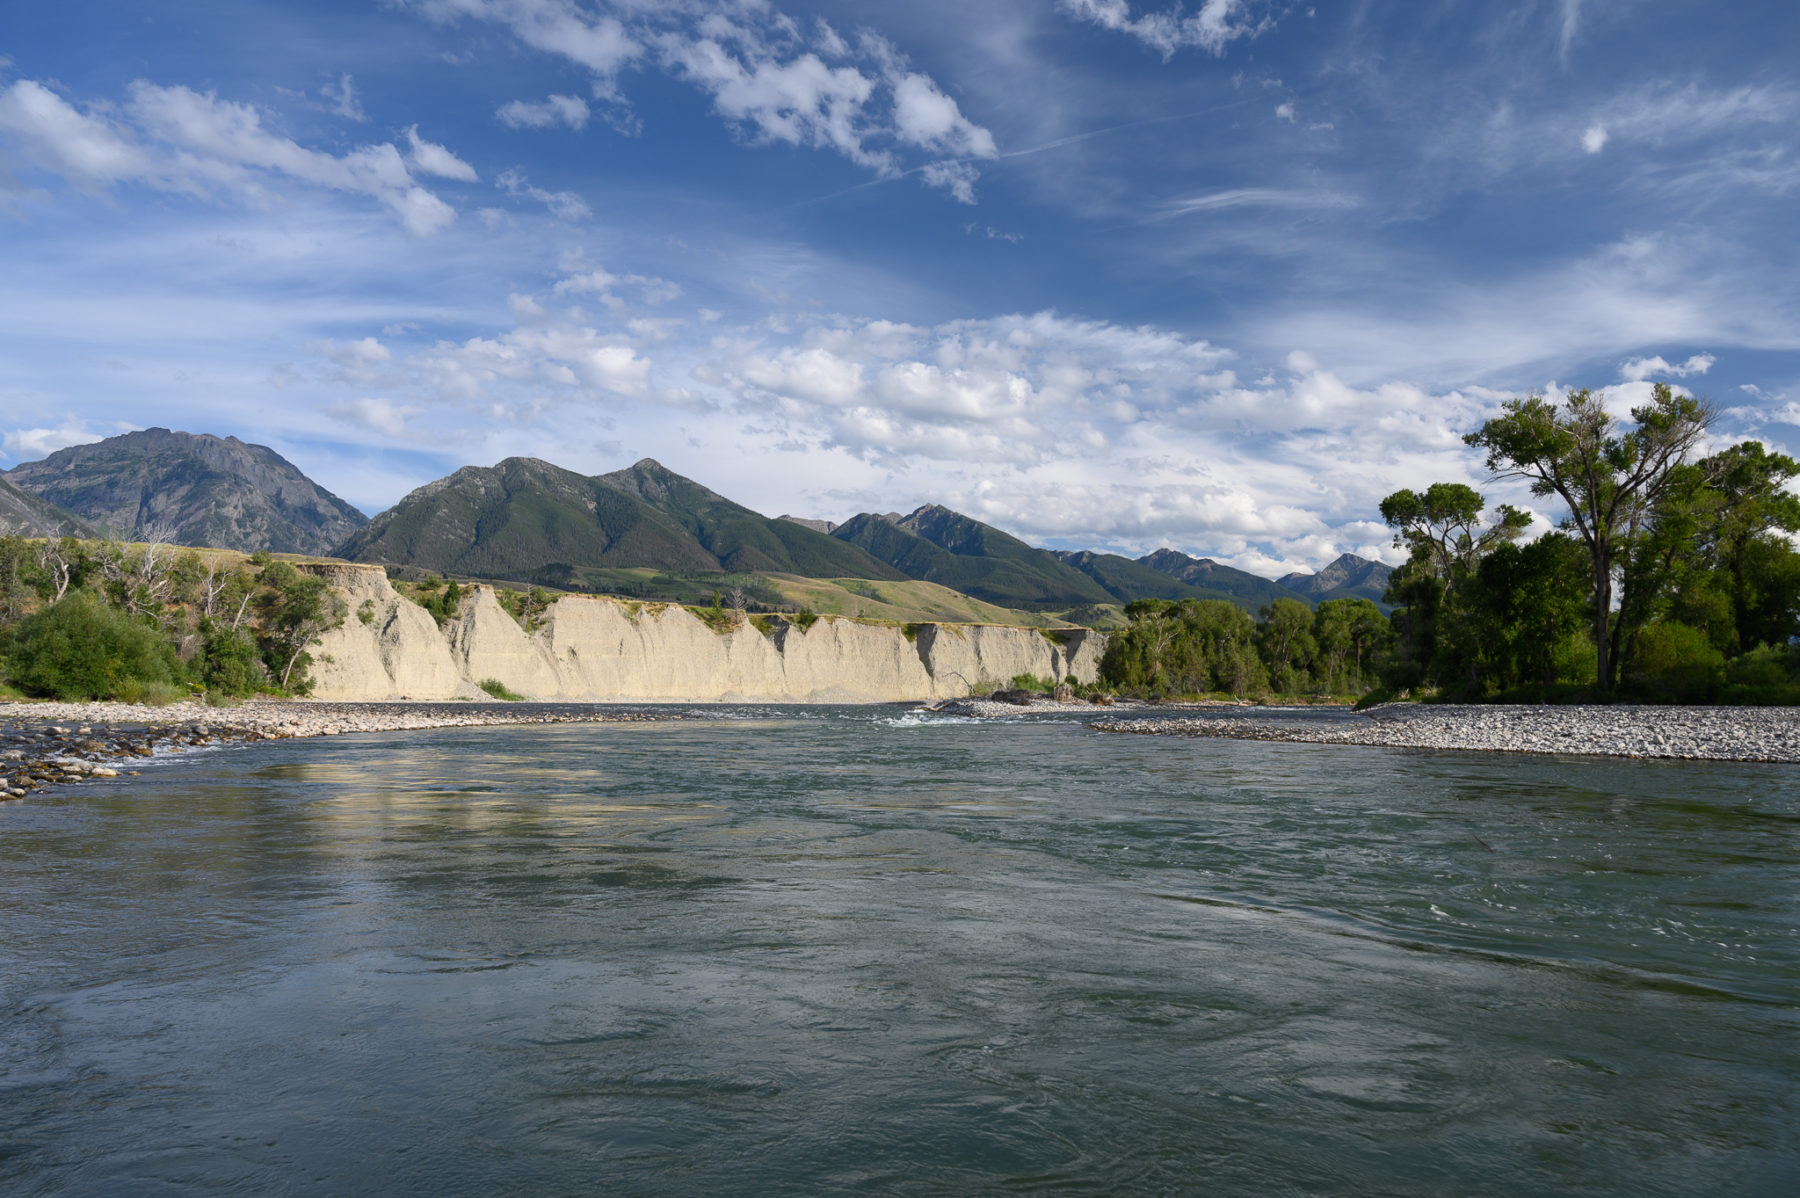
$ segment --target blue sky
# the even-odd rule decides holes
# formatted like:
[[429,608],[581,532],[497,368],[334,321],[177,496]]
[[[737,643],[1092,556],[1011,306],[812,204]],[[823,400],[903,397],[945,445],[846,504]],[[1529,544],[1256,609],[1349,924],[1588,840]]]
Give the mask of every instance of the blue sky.
[[1374,509],[1390,490],[1449,479],[1488,487],[1460,436],[1517,393],[1605,387],[1621,412],[1661,380],[1709,397],[1722,412],[1716,434],[1800,452],[1800,5],[1629,0],[1295,4],[1237,0],[994,0],[897,4],[556,0],[69,3],[12,7],[0,37],[0,466],[152,423],[266,443],[370,513],[459,466],[524,454],[595,473],[650,456],[762,511],[834,518],[939,501],[1047,545],[1143,552],[1165,544],[1273,575],[1352,551],[1395,558]]

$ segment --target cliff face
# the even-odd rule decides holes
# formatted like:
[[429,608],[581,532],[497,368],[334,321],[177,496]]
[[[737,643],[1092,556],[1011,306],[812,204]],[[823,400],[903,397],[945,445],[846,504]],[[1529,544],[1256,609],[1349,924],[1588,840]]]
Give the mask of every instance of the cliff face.
[[749,625],[721,635],[681,607],[632,606],[606,598],[564,596],[551,606],[541,627],[528,635],[485,586],[472,590],[457,618],[439,629],[426,611],[395,593],[380,567],[318,566],[348,604],[349,616],[314,647],[314,696],[338,700],[478,698],[478,683],[491,678],[532,699],[581,701],[730,700],[804,702],[870,702],[941,699],[968,695],[977,685],[1003,686],[1018,674],[1093,682],[1104,646],[1103,635],[1083,630],[1061,633],[1057,642],[1037,630],[987,625],[923,625],[911,641],[898,629],[822,618],[807,630],[787,625],[766,636]]

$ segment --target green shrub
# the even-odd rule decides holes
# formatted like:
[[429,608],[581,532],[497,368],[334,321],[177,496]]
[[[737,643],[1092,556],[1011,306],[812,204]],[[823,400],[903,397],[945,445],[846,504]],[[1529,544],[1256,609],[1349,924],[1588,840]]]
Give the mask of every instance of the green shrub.
[[267,682],[267,672],[254,640],[242,630],[213,629],[203,633],[202,650],[197,663],[202,680],[209,692],[240,696],[253,693]]
[[477,684],[482,690],[495,699],[507,702],[518,702],[524,700],[524,696],[512,691],[503,683],[497,679],[489,678],[481,681]]
[[1632,689],[1651,697],[1676,702],[1706,702],[1714,697],[1725,680],[1725,657],[1702,631],[1676,621],[1667,621],[1644,627],[1629,668],[1628,682]]
[[183,672],[172,648],[153,625],[134,618],[86,591],[73,591],[57,603],[19,622],[8,656],[8,671],[13,682],[28,693],[64,700],[111,698],[128,686],[142,695],[155,686],[173,688]]
[[809,630],[819,619],[818,614],[809,609],[804,607],[793,617],[792,622],[804,632]]
[[1040,677],[1027,673],[1021,673],[1010,680],[1008,689],[1047,693],[1053,691],[1055,684],[1051,679]]
[[372,625],[376,617],[375,605],[373,599],[365,599],[357,610],[358,619],[365,626]]
[[164,706],[188,698],[189,694],[186,688],[178,685],[135,678],[127,678],[121,682],[112,697],[122,702],[152,706]]
[[458,616],[464,592],[459,582],[451,580],[441,592],[437,592],[435,581],[427,580],[432,585],[420,584],[421,592],[430,591],[419,603],[430,614],[439,627]]
[[901,626],[901,630],[903,635],[908,642],[916,642],[919,633],[924,624],[913,622],[915,623],[906,623]]

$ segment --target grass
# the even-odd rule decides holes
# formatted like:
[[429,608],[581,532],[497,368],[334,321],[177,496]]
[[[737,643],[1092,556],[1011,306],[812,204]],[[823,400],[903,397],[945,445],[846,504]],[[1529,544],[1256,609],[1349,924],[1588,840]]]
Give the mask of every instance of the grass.
[[478,686],[494,699],[507,702],[519,702],[524,700],[524,696],[512,691],[502,682],[497,679],[490,678],[479,681]]

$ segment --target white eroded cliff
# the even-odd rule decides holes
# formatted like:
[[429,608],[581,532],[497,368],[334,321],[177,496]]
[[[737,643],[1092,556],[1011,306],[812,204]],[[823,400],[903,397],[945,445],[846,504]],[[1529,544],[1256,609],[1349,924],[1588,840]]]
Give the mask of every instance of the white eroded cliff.
[[491,678],[532,699],[573,701],[738,700],[809,702],[880,702],[961,697],[982,686],[1003,686],[1020,673],[1053,680],[1095,681],[1105,637],[1084,629],[1047,635],[1037,630],[993,625],[921,625],[911,638],[900,628],[821,618],[808,629],[778,622],[768,635],[748,624],[720,634],[682,607],[632,604],[605,598],[565,595],[552,604],[539,627],[529,633],[501,606],[491,588],[471,589],[457,617],[440,629],[426,611],[395,593],[379,566],[308,566],[327,578],[349,607],[344,625],[322,636],[313,651],[314,696],[334,700],[437,699],[480,696],[477,684]]

